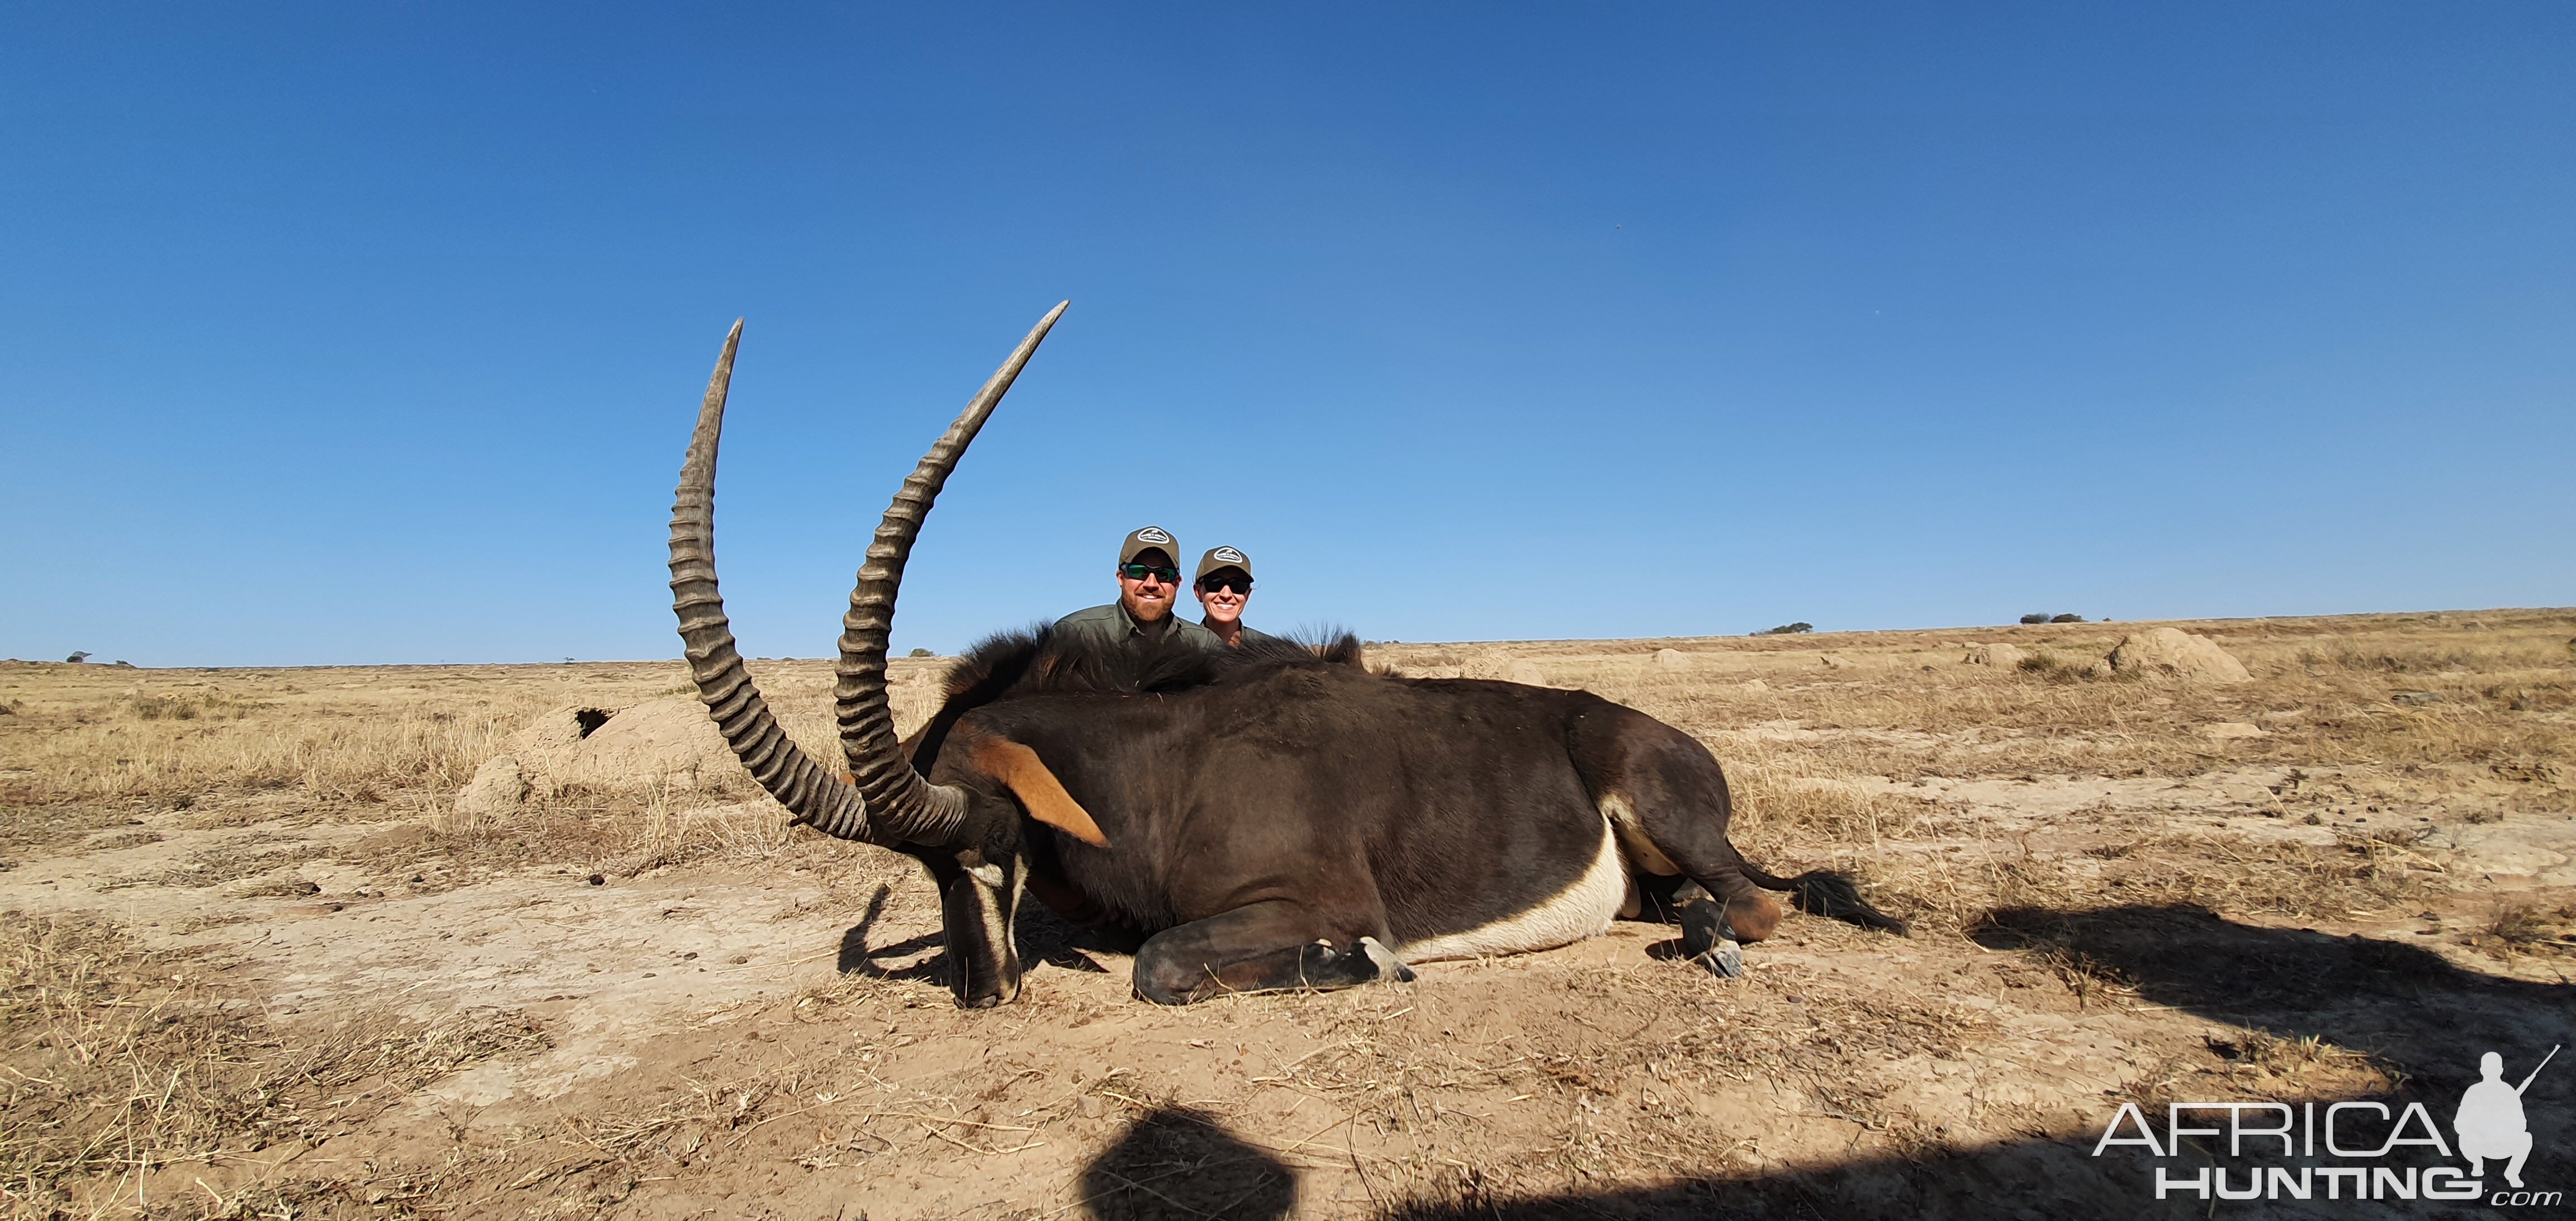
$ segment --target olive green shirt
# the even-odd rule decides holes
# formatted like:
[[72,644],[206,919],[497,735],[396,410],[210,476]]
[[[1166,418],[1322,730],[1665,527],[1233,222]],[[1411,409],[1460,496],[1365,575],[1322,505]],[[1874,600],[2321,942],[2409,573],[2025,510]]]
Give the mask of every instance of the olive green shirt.
[[[1075,612],[1060,619],[1054,626],[1054,633],[1090,640],[1112,648],[1139,647],[1155,639],[1126,610],[1120,601]],[[1222,652],[1226,647],[1214,634],[1198,624],[1169,615],[1162,636],[1207,652]]]
[[[1240,626],[1239,640],[1245,644],[1268,642],[1279,639],[1245,624]],[[1223,643],[1223,637],[1215,632],[1212,618],[1204,617],[1200,623],[1209,630],[1211,635],[1216,635],[1219,643]]]

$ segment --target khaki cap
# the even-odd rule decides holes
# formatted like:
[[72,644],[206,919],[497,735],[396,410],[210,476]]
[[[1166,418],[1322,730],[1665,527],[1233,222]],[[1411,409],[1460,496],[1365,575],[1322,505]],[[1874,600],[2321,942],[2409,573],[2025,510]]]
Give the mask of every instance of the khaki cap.
[[1149,525],[1140,528],[1127,535],[1122,543],[1119,561],[1121,565],[1133,562],[1136,555],[1148,549],[1159,549],[1169,556],[1176,568],[1180,551],[1176,540],[1169,532],[1158,526]]
[[1216,570],[1230,567],[1240,569],[1248,579],[1254,575],[1248,556],[1239,549],[1229,546],[1220,546],[1206,552],[1199,563],[1193,580],[1194,584]]

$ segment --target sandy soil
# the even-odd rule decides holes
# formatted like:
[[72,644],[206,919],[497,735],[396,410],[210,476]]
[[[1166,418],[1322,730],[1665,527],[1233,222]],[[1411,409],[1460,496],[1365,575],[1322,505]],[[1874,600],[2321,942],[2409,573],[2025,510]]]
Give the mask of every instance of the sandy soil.
[[[2517,1078],[2553,1044],[2576,1043],[2575,613],[2520,612],[2193,624],[2248,664],[2254,682],[2220,686],[2083,673],[2130,624],[1708,640],[1378,646],[1371,659],[1427,674],[1518,671],[1630,702],[1703,738],[1743,790],[1738,842],[1775,870],[1838,865],[1917,925],[1902,939],[1797,914],[1728,981],[1672,960],[1673,929],[1641,923],[1554,953],[1423,968],[1416,984],[1155,1009],[1129,996],[1126,958],[1042,917],[1027,928],[1028,996],[997,1011],[959,1012],[943,988],[935,897],[907,861],[777,828],[776,808],[727,783],[533,794],[522,815],[461,821],[448,804],[477,765],[550,707],[635,707],[685,682],[677,664],[170,672],[23,664],[0,667],[0,908],[13,916],[6,1200],[18,1215],[817,1217],[2211,1216],[2197,1198],[2153,1199],[2153,1171],[2254,1165],[2207,1139],[2173,1159],[2092,1147],[2121,1101],[2221,1100],[2422,1102],[2444,1127],[2481,1051],[2500,1051]],[[2533,1187],[2576,1188],[2576,1063],[2563,1057],[2529,1088]],[[821,743],[822,665],[754,666],[800,739]],[[133,1012],[224,1022],[233,1052],[188,1062]],[[2257,1215],[2436,1215],[2449,1204],[2267,1201],[2220,1206]],[[276,1097],[169,1118],[251,1065]],[[2053,660],[2005,672],[1963,661],[1972,645],[2007,640]],[[935,662],[899,668],[899,714],[924,716]]]

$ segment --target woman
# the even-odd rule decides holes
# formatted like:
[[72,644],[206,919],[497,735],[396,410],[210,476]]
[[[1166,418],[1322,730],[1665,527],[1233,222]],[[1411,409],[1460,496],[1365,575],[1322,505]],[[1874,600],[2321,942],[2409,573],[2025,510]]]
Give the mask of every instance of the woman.
[[1249,557],[1236,547],[1220,546],[1205,552],[1197,568],[1193,591],[1206,612],[1200,624],[1219,638],[1229,648],[1239,648],[1249,641],[1266,641],[1276,639],[1240,622],[1253,585]]

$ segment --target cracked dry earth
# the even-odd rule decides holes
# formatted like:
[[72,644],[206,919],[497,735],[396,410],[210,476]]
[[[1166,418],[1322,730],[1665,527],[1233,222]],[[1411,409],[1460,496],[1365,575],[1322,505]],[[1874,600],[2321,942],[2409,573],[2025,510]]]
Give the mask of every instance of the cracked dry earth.
[[[1039,915],[1025,931],[1028,993],[997,1011],[959,1012],[943,990],[935,894],[905,861],[796,832],[732,778],[535,795],[519,814],[464,823],[446,810],[456,790],[516,727],[554,706],[632,706],[684,682],[677,664],[170,672],[22,664],[0,667],[0,903],[11,939],[0,1196],[16,1216],[1317,1217],[2213,1215],[2211,1202],[2153,1196],[2153,1172],[2248,1164],[2206,1138],[2166,1158],[2093,1144],[2121,1101],[2421,1102],[2443,1125],[2486,1049],[2520,1072],[2576,1033],[2576,613],[2525,611],[2199,623],[2255,674],[2243,685],[2100,678],[2086,670],[2130,625],[1655,641],[1379,646],[1371,659],[1422,675],[1500,672],[1593,688],[1696,733],[1726,764],[1740,796],[1736,842],[1772,870],[1839,866],[1916,929],[1900,939],[1797,913],[1728,981],[1673,960],[1673,930],[1641,923],[1547,954],[1422,968],[1417,984],[1154,1009],[1130,998],[1125,957]],[[2576,1187],[2576,1064],[2559,1063],[2529,1088],[2534,1186]],[[822,663],[754,667],[808,749],[828,744]],[[2440,1215],[2445,1203],[2311,1200],[2216,1204],[2249,1215]],[[1963,661],[1971,645],[2004,641],[2072,662],[1999,672]],[[899,714],[926,715],[935,663],[899,664]]]

